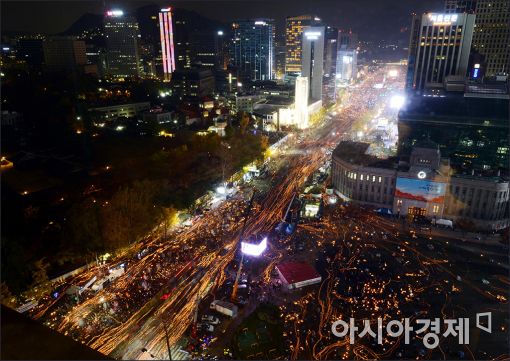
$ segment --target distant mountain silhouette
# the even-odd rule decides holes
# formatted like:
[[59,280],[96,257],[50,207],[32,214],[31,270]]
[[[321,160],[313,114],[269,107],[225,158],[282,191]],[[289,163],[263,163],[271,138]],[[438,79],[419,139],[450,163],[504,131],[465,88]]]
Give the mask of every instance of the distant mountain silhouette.
[[86,13],[77,20],[65,31],[57,35],[72,36],[80,35],[84,30],[88,30],[104,26],[103,25],[103,15],[99,14]]
[[[209,32],[213,33],[220,29],[226,29],[225,24],[205,17],[196,12],[179,8],[173,8],[172,10],[174,22],[177,20],[187,23],[185,27],[189,34],[196,31],[203,32]],[[158,16],[161,6],[153,4],[150,4],[137,9],[135,13],[136,18],[139,24],[140,32],[142,39],[150,40],[155,39],[159,39],[159,29],[153,24],[157,24],[157,20],[152,19],[153,16]]]
[[[227,30],[227,26],[221,22],[209,19],[193,11],[177,8],[173,8],[174,25],[177,19],[187,24],[180,29],[186,33],[180,35],[186,37],[195,32],[208,33],[212,34],[220,29]],[[158,44],[160,36],[157,19],[161,6],[152,4],[137,8],[131,15],[135,17],[139,25],[140,33],[142,40],[146,43]],[[56,35],[71,36],[76,36],[81,34],[86,30],[90,30],[103,27],[103,14],[98,14],[86,13],[77,20],[65,31]],[[97,42],[102,45],[104,39],[96,39],[91,42]]]

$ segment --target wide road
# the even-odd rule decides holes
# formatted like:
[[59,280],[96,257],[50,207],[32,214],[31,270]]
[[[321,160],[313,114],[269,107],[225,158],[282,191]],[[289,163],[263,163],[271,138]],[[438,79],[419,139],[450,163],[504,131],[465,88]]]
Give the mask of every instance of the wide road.
[[[73,280],[74,283],[82,283],[101,272],[106,273],[108,269],[123,261],[127,264],[126,273],[106,289],[89,296],[79,304],[72,307],[63,302],[47,300],[35,312],[37,317],[55,329],[115,358],[132,359],[145,359],[151,354],[159,358],[167,358],[164,325],[167,325],[170,342],[174,346],[192,324],[198,301],[212,289],[222,284],[226,278],[224,271],[234,258],[244,217],[244,213],[251,190],[247,189],[198,220],[188,229],[181,233],[173,233],[169,239],[162,238],[162,229],[156,230],[145,238],[140,249],[147,250],[144,255],[110,263],[84,272]],[[273,175],[275,185],[264,194],[260,194],[247,221],[245,235],[270,231],[281,218],[295,191],[331,156],[327,153],[339,142],[339,135],[349,131],[352,124],[373,105],[386,100],[380,97],[380,89],[375,89],[374,84],[383,82],[387,69],[382,67],[354,88],[349,90],[344,103],[332,120],[323,122],[312,129],[294,135],[287,153],[277,155],[279,168]]]

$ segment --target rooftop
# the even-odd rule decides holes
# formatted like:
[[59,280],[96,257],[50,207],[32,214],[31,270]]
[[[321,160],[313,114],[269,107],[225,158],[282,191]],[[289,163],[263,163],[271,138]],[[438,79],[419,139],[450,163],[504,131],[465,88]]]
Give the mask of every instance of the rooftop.
[[277,265],[279,271],[285,279],[288,284],[292,284],[309,280],[312,280],[321,277],[319,273],[312,266],[307,263],[301,262],[288,262]]
[[346,141],[341,141],[333,152],[333,157],[343,160],[352,164],[360,165],[370,167],[381,168],[394,169],[397,162],[396,158],[382,159],[372,155],[366,154],[370,146],[369,143]]
[[111,358],[96,351],[37,322],[28,318],[21,314],[3,305],[1,307],[1,359],[5,359],[60,360],[106,360]]
[[503,120],[507,121],[509,117],[509,99],[465,97],[461,94],[449,94],[445,97],[432,97],[414,96],[410,98],[406,105],[399,113],[399,118],[460,118],[490,120]]

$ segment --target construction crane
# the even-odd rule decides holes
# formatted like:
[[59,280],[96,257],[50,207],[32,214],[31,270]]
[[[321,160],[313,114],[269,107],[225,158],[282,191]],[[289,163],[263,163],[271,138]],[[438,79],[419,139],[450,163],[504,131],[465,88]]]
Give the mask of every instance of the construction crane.
[[[231,297],[232,302],[236,302],[237,300],[237,295],[239,279],[241,274],[242,266],[244,258],[244,255],[245,254],[241,253],[241,259],[238,268],[235,280]],[[251,211],[254,198],[256,191],[254,190],[251,197],[247,208],[245,212],[245,216],[243,226],[240,235],[239,239],[238,244],[240,244],[244,233],[247,222],[249,216]]]

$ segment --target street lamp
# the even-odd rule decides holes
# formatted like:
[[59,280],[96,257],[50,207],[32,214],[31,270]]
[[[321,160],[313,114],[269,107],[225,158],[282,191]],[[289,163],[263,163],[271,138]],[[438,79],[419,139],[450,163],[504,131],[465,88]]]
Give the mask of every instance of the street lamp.
[[169,360],[172,360],[171,350],[170,346],[168,333],[166,325],[164,321],[162,322],[165,335],[166,345],[167,347]]

